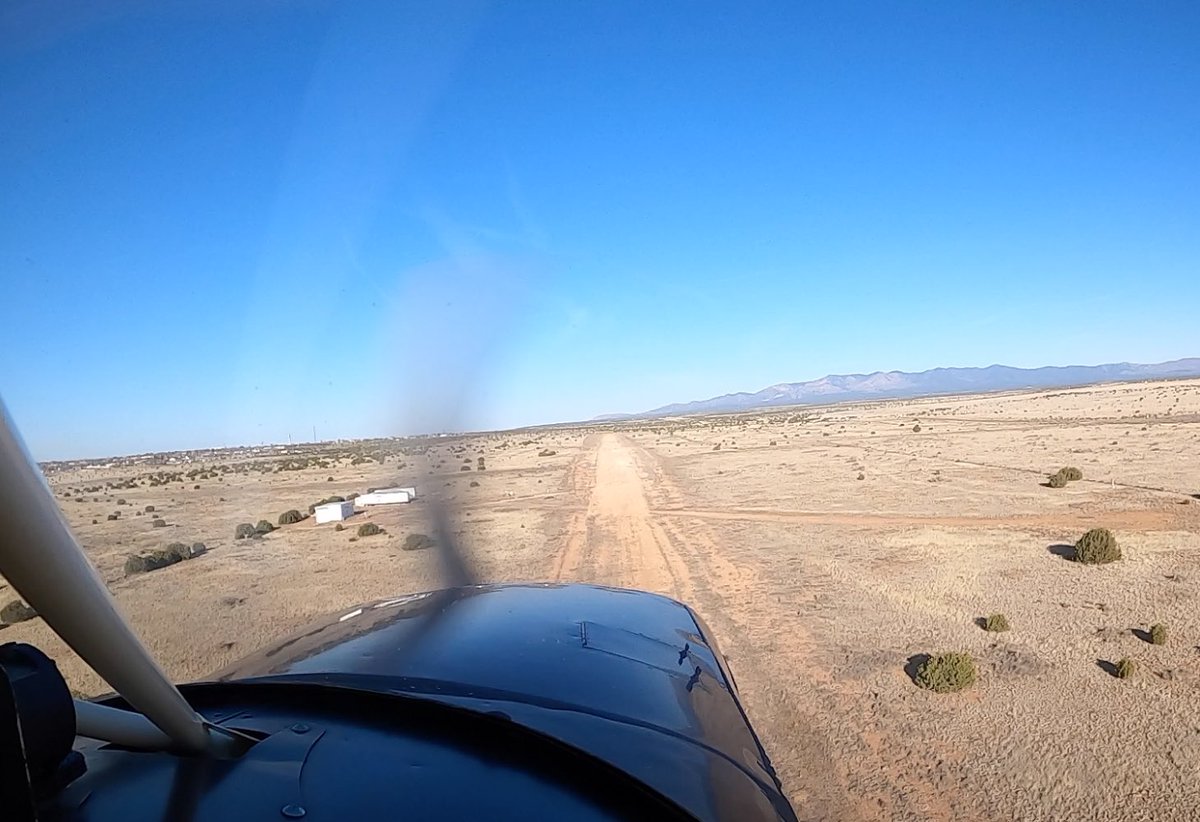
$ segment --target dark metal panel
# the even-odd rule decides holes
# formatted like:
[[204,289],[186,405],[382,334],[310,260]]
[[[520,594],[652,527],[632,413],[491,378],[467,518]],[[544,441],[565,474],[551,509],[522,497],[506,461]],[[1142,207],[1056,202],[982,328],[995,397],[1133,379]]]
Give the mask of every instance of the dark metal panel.
[[[774,773],[742,710],[721,657],[699,622],[685,606],[660,595],[583,585],[542,584],[479,586],[386,599],[345,610],[218,673],[218,679],[285,678],[422,694],[448,699],[453,697],[492,698],[539,708],[527,720],[551,735],[565,734],[568,714],[592,715],[618,725],[663,733],[701,747],[709,758],[730,762],[768,791],[778,788]],[[663,772],[638,758],[633,742],[614,732],[601,739],[572,738],[572,743],[590,750],[612,747],[613,763],[657,786]]]

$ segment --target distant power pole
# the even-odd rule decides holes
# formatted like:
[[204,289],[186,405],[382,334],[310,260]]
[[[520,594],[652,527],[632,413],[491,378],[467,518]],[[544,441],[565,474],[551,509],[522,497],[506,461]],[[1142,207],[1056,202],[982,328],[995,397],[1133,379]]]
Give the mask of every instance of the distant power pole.
[[317,442],[316,429],[314,424],[313,429],[313,442],[315,443]]

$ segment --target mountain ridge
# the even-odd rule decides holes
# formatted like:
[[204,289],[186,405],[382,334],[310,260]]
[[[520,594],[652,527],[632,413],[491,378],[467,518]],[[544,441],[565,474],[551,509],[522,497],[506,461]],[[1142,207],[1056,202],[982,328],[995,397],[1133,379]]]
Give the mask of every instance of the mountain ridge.
[[646,418],[704,413],[724,413],[782,406],[876,399],[890,399],[1035,388],[1049,388],[1172,377],[1200,377],[1200,356],[1150,364],[1124,362],[1087,366],[1046,366],[1028,369],[995,364],[984,367],[939,367],[919,372],[875,371],[868,374],[829,375],[809,381],[775,384],[754,392],[734,392],[702,400],[670,404],[639,413],[607,414],[595,417],[595,421]]

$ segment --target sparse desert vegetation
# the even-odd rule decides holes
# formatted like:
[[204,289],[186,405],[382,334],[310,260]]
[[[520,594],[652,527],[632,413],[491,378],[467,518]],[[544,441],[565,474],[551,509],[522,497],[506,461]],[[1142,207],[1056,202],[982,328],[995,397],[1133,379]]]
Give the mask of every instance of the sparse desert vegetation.
[[1052,488],[1064,488],[1071,482],[1078,481],[1083,478],[1081,470],[1075,467],[1063,467],[1048,477],[1047,485]]
[[919,687],[939,693],[949,693],[959,691],[969,687],[975,683],[977,676],[975,662],[969,654],[954,652],[947,652],[928,657],[919,663],[914,680]]
[[421,550],[434,547],[435,543],[433,539],[424,534],[416,533],[408,535],[401,547],[406,551],[412,551]]
[[306,516],[296,509],[290,509],[279,515],[278,522],[280,526],[298,523],[304,520]]
[[[1200,684],[1200,504],[1179,504],[1200,493],[1200,379],[597,424],[469,435],[234,449],[43,466],[72,527],[134,627],[177,680],[194,680],[302,629],[311,620],[361,602],[439,586],[434,534],[448,534],[484,581],[579,581],[652,590],[683,600],[708,622],[729,658],[743,701],[788,791],[806,817],[848,820],[1127,818],[1132,796],[1143,818],[1187,820],[1200,794],[1197,688]],[[32,641],[53,655],[75,690],[95,695],[107,688],[35,618],[12,624],[0,613],[5,641]],[[422,496],[413,504],[373,507],[339,523],[316,525],[309,506],[395,485],[416,485]],[[448,532],[429,520],[434,495],[453,513]],[[0,603],[19,596],[0,584]],[[1061,490],[1042,487],[1061,473]],[[357,536],[368,524],[384,533]],[[1105,763],[1103,780],[1088,763]]]
[[1010,627],[1009,623],[1004,614],[999,613],[995,613],[984,618],[983,626],[984,630],[993,633],[1009,631]]
[[1122,559],[1121,550],[1114,535],[1107,528],[1093,528],[1086,532],[1075,544],[1075,560],[1080,563],[1087,564],[1105,564]]
[[7,602],[0,610],[0,624],[10,625],[30,620],[37,616],[37,611],[21,600],[18,599]]
[[1115,666],[1115,677],[1122,679],[1133,677],[1137,670],[1137,665],[1135,661],[1127,657],[1119,660]]
[[124,565],[124,571],[126,575],[131,575],[160,569],[176,563],[182,561],[182,557],[178,553],[167,550],[161,550],[137,555],[132,555],[127,558]]

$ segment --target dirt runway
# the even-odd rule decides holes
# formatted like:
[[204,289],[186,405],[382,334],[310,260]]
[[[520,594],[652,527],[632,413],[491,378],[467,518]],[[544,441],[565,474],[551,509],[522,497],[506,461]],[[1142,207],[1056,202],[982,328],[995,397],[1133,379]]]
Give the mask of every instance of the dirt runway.
[[[750,600],[770,589],[750,568],[738,567],[725,557],[702,524],[694,524],[686,533],[663,513],[655,513],[652,493],[659,505],[680,496],[652,454],[618,433],[590,436],[570,470],[570,485],[578,496],[579,510],[573,515],[555,576],[560,581],[581,581],[664,593],[691,605],[720,633],[727,656],[733,658],[739,687],[764,733],[768,751],[778,751],[775,762],[790,794],[805,808],[805,818],[847,818],[857,815],[835,763],[803,723],[809,700],[804,698],[802,683],[795,678],[796,665],[803,662],[805,640],[799,631],[788,638],[784,664],[775,664],[755,638],[765,634],[754,621],[759,615]],[[784,741],[808,735],[811,743],[799,746]],[[746,649],[746,653],[732,653],[729,647]],[[775,643],[781,638],[771,630]],[[772,681],[784,687],[769,687]]]

